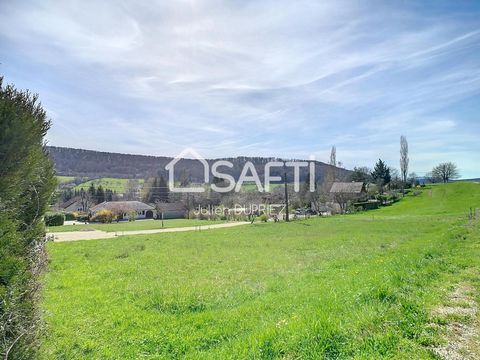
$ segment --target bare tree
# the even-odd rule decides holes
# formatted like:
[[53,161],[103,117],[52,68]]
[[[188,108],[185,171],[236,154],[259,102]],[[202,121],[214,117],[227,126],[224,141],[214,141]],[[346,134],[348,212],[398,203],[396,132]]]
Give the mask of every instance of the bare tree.
[[333,198],[335,202],[339,204],[340,208],[342,214],[345,214],[347,212],[347,208],[348,204],[360,200],[361,197],[358,194],[347,191],[340,191],[342,192],[337,192],[333,193]]
[[337,166],[336,153],[336,145],[332,146],[330,157],[330,165],[331,165],[335,167]]
[[119,203],[115,203],[112,207],[111,210],[113,213],[117,222],[121,220],[123,220],[124,214],[127,214],[128,212],[128,208],[121,202],[117,202]]
[[326,172],[326,175],[323,182],[323,186],[325,187],[325,191],[329,191],[331,186],[336,180],[336,168],[337,164],[336,155],[336,146],[332,146],[329,165]]
[[392,167],[388,167],[390,174],[391,179],[389,184],[389,188],[392,189],[403,189],[403,178],[402,180],[403,174],[401,175],[398,169]]
[[90,207],[94,204],[93,203],[91,200],[91,198],[90,193],[89,193],[83,189],[81,189],[80,192],[80,201],[82,209],[82,212],[86,213],[88,212]]
[[432,177],[440,179],[445,183],[449,182],[451,180],[459,178],[460,176],[458,169],[455,163],[449,162],[445,162],[447,163],[442,163],[436,166],[432,169]]
[[155,201],[154,205],[156,212],[156,218],[161,220],[162,222],[162,229],[164,226],[164,214],[165,214],[167,210],[167,206],[166,203],[159,200],[158,200],[156,201]]
[[323,202],[324,203],[332,199],[332,194],[330,194],[330,190],[334,182],[337,181],[337,171],[336,146],[334,145],[331,149],[329,165],[326,168],[325,174],[322,179],[317,185],[315,193],[312,194],[312,203],[317,210]]
[[[411,185],[413,187],[419,184],[417,179],[418,177],[416,173],[414,172],[413,172],[408,175],[408,180],[407,180]],[[428,175],[424,176],[427,177],[427,176]]]
[[138,179],[129,179],[127,182],[125,197],[126,200],[139,200],[140,198],[140,190],[141,188],[140,183]]
[[405,188],[407,180],[409,162],[408,151],[409,153],[408,144],[406,137],[402,135],[400,138],[400,167],[402,186],[402,191],[403,195],[405,192]]

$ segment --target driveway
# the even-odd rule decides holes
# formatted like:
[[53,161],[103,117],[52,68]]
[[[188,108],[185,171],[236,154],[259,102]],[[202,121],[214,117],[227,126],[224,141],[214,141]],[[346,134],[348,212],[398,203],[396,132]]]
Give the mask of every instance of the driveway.
[[76,241],[83,240],[110,239],[119,236],[164,233],[176,232],[195,231],[199,231],[213,229],[233,227],[237,226],[250,224],[250,222],[234,222],[230,223],[205,225],[160,229],[144,230],[119,231],[117,232],[107,232],[99,230],[78,231],[66,232],[57,232],[47,233],[47,237],[52,238],[54,242]]

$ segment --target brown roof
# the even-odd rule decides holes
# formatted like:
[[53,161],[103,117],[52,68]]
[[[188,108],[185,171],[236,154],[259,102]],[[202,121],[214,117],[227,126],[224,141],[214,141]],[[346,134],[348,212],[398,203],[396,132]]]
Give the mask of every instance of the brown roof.
[[361,193],[365,191],[365,187],[363,182],[334,182],[330,190],[330,193]]
[[162,203],[160,204],[161,210],[165,212],[170,211],[178,211],[185,210],[185,207],[183,203],[179,202],[174,202],[172,203]]
[[73,204],[77,202],[80,202],[81,200],[80,196],[76,196],[74,197],[73,197],[69,200],[61,204],[60,207],[65,209],[66,208],[67,208]]
[[89,210],[95,212],[105,209],[109,210],[113,210],[122,209],[126,212],[131,211],[154,210],[154,207],[139,201],[113,201],[109,202],[104,202],[94,206]]

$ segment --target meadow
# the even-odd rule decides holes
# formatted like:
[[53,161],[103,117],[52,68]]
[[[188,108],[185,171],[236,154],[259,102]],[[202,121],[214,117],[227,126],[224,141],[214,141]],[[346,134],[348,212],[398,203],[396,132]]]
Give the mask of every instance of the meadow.
[[468,207],[480,207],[480,183],[457,183],[428,187],[418,196],[411,195],[389,207],[363,213],[282,223],[257,223],[234,228],[192,232],[128,236],[111,239],[48,244],[50,263],[44,282],[43,310],[46,323],[41,350],[44,359],[269,359],[370,359],[389,358],[436,359],[430,348],[442,342],[443,335],[437,324],[448,320],[434,318],[431,310],[447,301],[447,294],[460,283],[467,282],[475,289],[477,303],[479,299],[480,221],[467,218]]
[[[123,178],[117,178],[106,177],[102,178],[87,180],[76,186],[75,187],[76,191],[82,189],[87,190],[93,182],[96,189],[101,185],[105,189],[110,189],[118,193],[125,193],[127,190],[128,181],[131,179]],[[242,192],[250,192],[257,191],[257,187],[255,183],[245,182],[242,186]],[[57,176],[57,179],[60,184],[70,182],[74,180],[74,177],[70,176]],[[271,184],[270,189],[272,190],[278,187],[283,187],[283,184]],[[145,180],[143,179],[137,179],[140,185],[144,184]]]
[[[118,193],[125,193],[127,190],[128,181],[131,179],[123,178],[117,178],[103,177],[105,178],[94,179],[86,181],[76,186],[75,189],[78,190],[82,189],[86,190],[93,184],[97,189],[101,185],[105,189],[109,189],[114,191]],[[144,183],[144,179],[137,179],[140,185]]]
[[61,176],[57,175],[56,178],[59,184],[68,183],[74,180],[76,178],[72,176]]

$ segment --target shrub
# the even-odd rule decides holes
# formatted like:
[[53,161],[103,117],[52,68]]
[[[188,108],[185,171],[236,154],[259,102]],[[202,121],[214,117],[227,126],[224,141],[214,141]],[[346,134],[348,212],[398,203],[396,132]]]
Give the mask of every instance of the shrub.
[[367,210],[378,209],[379,207],[379,202],[377,201],[368,201],[366,202],[359,202],[354,204],[355,207],[359,207],[363,210]]
[[65,220],[68,221],[76,220],[78,214],[74,212],[68,212],[66,213],[65,214]]
[[267,222],[269,218],[267,214],[263,214],[259,216],[258,219],[263,222]]
[[103,209],[96,213],[91,219],[91,221],[96,222],[107,223],[111,223],[113,220],[115,216],[113,212],[109,210],[105,209]]
[[202,211],[199,211],[201,212],[197,215],[196,219],[201,220],[208,220],[209,218],[209,214]]
[[78,222],[79,221],[82,222],[89,221],[90,218],[88,214],[77,214],[76,218]]
[[45,224],[47,226],[60,226],[64,224],[65,218],[64,214],[62,213],[47,213],[44,218]]
[[137,216],[137,212],[133,210],[131,212],[130,210],[127,214],[128,221],[135,221]]
[[356,206],[353,203],[349,202],[346,208],[346,213],[351,214],[358,212],[363,210],[362,207]]

